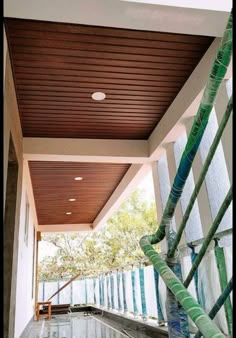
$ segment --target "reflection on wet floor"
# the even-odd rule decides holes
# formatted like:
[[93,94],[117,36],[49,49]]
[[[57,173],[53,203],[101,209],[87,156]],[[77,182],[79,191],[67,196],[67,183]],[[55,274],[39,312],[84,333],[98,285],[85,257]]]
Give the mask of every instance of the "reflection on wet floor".
[[107,325],[96,318],[92,316],[84,317],[80,315],[67,315],[59,316],[59,315],[49,320],[41,320],[37,322],[33,322],[27,333],[20,338],[122,338],[127,336],[116,330]]

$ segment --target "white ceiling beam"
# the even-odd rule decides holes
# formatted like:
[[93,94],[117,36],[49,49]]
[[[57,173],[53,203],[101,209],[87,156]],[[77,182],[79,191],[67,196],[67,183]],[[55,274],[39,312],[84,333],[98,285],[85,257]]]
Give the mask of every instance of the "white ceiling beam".
[[[168,2],[167,6],[163,0],[156,4],[144,3],[139,3],[131,1],[108,0],[70,0],[69,2],[64,0],[57,0],[55,8],[55,1],[41,0],[4,0],[4,17],[10,17],[48,21],[74,23],[103,26],[135,29],[166,32],[201,35],[221,37],[224,31],[226,24],[232,5],[232,0],[226,0],[222,1],[219,7],[219,0],[212,1],[212,10],[202,8],[203,0],[197,5],[199,1],[195,1],[195,5],[186,3],[179,7],[181,1],[179,0],[175,5]],[[204,2],[209,4],[209,0]]]
[[40,161],[62,161],[85,162],[93,162],[126,163],[145,163],[148,159],[149,152],[148,141],[142,140],[112,140],[90,139],[73,139],[51,138],[27,138],[29,137],[23,139],[23,152],[25,160]]
[[226,1],[218,0],[197,0],[199,1],[193,0],[120,0],[123,1],[141,3],[157,5],[161,5],[177,7],[186,8],[200,9],[218,11],[230,11],[232,7],[232,1],[230,0],[224,0]]
[[149,143],[150,159],[154,161],[160,158],[164,150],[165,144],[176,141],[179,136],[184,131],[183,121],[188,117],[196,115],[203,91],[207,82],[211,67],[220,43],[220,38],[216,38],[211,45],[203,57],[186,82],[170,106],[161,120],[158,124],[149,138]]
[[111,196],[106,204],[100,212],[96,218],[93,223],[93,228],[97,230],[101,229],[105,225],[106,221],[110,218],[115,211],[117,211],[120,206],[130,195],[141,181],[151,169],[151,164],[133,164],[129,169]]
[[92,224],[90,223],[86,223],[84,224],[58,224],[42,225],[38,225],[37,227],[37,231],[44,232],[54,232],[52,233],[59,232],[83,232],[91,231],[92,229]]

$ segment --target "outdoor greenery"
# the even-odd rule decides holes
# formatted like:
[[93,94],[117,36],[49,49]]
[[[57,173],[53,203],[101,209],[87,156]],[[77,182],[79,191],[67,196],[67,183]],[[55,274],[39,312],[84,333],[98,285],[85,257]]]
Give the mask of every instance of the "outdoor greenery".
[[48,280],[62,278],[69,278],[81,272],[81,276],[95,276],[102,272],[111,271],[128,265],[134,263],[138,264],[139,261],[145,257],[139,245],[140,238],[145,234],[154,232],[157,228],[157,220],[156,209],[154,201],[150,202],[145,201],[142,197],[142,192],[139,188],[131,196],[109,220],[104,228],[100,231],[83,233],[44,234],[42,238],[43,240],[51,243],[58,248],[55,255],[45,257],[39,266],[39,280]]

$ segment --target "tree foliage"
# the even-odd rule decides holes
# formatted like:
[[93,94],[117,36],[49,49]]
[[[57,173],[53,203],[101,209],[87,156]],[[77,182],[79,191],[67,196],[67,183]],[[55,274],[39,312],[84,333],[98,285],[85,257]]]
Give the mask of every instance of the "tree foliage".
[[43,234],[43,240],[52,243],[57,249],[56,254],[52,256],[46,256],[39,266],[39,280],[45,280],[56,279],[66,277],[71,277],[79,273],[83,276],[93,276],[97,275],[101,272],[113,271],[117,269],[139,261],[145,257],[139,245],[139,240],[144,234],[153,233],[157,228],[157,219],[155,203],[153,202],[149,203],[143,199],[141,190],[136,190],[131,196],[109,220],[103,230],[84,233]]

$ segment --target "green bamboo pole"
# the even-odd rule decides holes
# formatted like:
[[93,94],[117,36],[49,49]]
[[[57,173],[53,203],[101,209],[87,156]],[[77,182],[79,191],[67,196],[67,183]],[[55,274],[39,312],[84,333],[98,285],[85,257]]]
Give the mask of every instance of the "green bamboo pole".
[[213,223],[206,237],[198,254],[186,279],[183,285],[187,288],[192,280],[193,276],[201,261],[206,252],[209,245],[216,232],[219,225],[224,215],[232,200],[232,186],[231,186],[221,206]]
[[[161,274],[167,286],[174,294],[176,298],[184,308],[198,327],[202,326],[203,321],[205,323],[203,328],[206,338],[224,337],[196,302],[187,291],[179,280],[167,266],[162,260],[159,254],[152,248],[152,244],[157,244],[167,235],[168,250],[171,247],[175,234],[171,228],[171,224],[177,203],[181,195],[195,156],[202,138],[205,129],[221,83],[226,73],[231,58],[232,50],[232,13],[228,21],[227,26],[210,73],[206,87],[199,107],[184,151],[177,171],[159,227],[154,234],[143,236],[140,241],[140,245],[144,253],[154,265],[157,271]],[[183,298],[179,299],[178,291],[183,293],[187,292],[187,298]],[[180,290],[175,290],[172,286],[174,282]],[[164,263],[165,273],[161,273]],[[186,299],[189,300],[186,306]],[[214,330],[214,334],[210,333]]]
[[205,338],[225,338],[225,335],[221,333],[221,332],[216,325],[208,316],[201,307],[191,295],[181,282],[167,265],[166,263],[155,250],[152,246],[147,238],[143,237],[140,241],[143,249],[145,253],[149,258],[152,263],[161,276],[169,290],[174,294],[177,300],[183,307],[189,316],[193,321],[202,333]]
[[[221,287],[221,291],[223,292],[227,285],[227,274],[225,258],[223,248],[218,246],[218,240],[216,240],[216,245],[214,250],[219,274],[220,283]],[[230,336],[232,333],[232,307],[230,297],[228,297],[225,301],[224,306],[227,323],[228,329]]]
[[[210,312],[209,311],[209,316],[211,319],[215,319],[214,318],[225,302],[226,300],[229,296],[233,288],[233,284],[232,277],[231,279],[227,285],[223,292],[217,300],[215,304],[212,308]],[[194,337],[195,338],[199,338],[203,335],[199,332],[198,331]]]
[[232,53],[232,14],[231,14],[228,21],[227,26],[210,73],[206,87],[192,127],[190,133],[189,137],[178,168],[168,199],[159,227],[155,233],[146,237],[151,244],[157,244],[165,237],[166,227],[170,227],[176,206],[179,199],[191,168],[192,163],[197,151],[205,129],[221,83],[227,71],[227,68],[230,62]]
[[190,200],[185,212],[177,233],[172,246],[168,253],[168,257],[173,257],[176,249],[181,239],[181,237],[185,228],[196,199],[206,175],[211,162],[216,151],[218,145],[221,139],[221,137],[229,119],[232,111],[232,95],[227,106],[226,111],[223,117],[214,139],[211,146],[204,164],[192,194],[190,198]]

